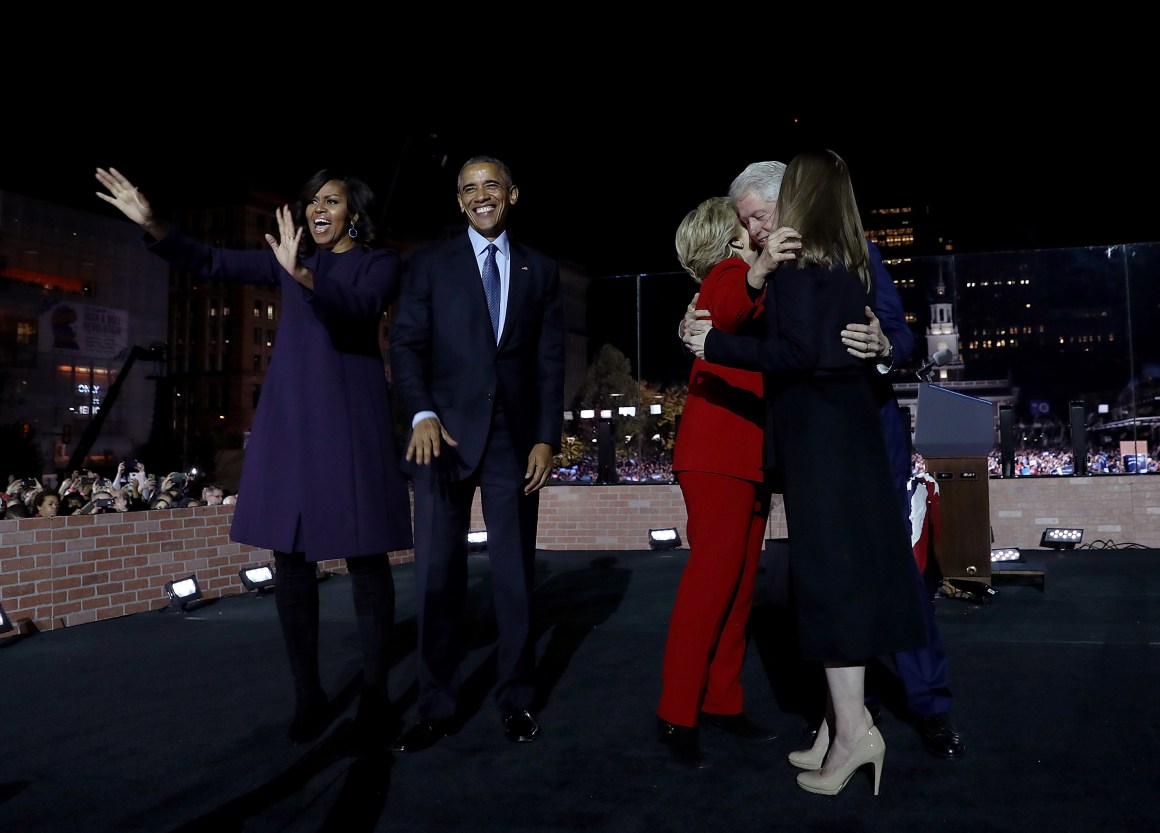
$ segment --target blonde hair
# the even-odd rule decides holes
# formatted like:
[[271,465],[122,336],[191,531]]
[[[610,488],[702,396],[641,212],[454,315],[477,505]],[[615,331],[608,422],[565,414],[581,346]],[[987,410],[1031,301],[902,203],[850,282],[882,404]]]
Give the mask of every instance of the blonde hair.
[[678,226],[675,242],[678,258],[682,266],[699,285],[716,264],[733,254],[730,246],[744,230],[729,197],[719,196],[705,200],[687,214]]

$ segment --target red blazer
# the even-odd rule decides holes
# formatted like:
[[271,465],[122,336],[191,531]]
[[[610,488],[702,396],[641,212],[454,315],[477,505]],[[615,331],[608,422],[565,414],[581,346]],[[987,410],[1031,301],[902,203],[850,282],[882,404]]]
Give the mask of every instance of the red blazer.
[[[717,473],[757,482],[763,482],[763,433],[765,417],[762,372],[729,368],[696,358],[691,370],[688,394],[674,445],[672,470],[688,470]],[[764,293],[755,301],[751,299],[746,280],[748,266],[743,259],[726,258],[716,265],[699,287],[698,308],[710,310],[713,326],[726,332],[760,337],[764,331],[758,319],[764,308]]]

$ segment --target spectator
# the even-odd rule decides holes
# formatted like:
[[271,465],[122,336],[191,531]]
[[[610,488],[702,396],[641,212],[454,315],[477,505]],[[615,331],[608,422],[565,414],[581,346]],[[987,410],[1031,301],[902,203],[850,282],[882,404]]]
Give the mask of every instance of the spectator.
[[32,513],[29,510],[28,506],[19,498],[9,498],[7,502],[3,518],[6,519],[20,519],[32,517]]
[[75,515],[88,503],[79,491],[70,491],[60,496],[60,503],[57,514],[60,516]]
[[61,501],[60,496],[53,492],[48,490],[43,490],[37,495],[35,505],[35,513],[32,517],[49,518],[57,516]]
[[150,501],[148,506],[149,510],[167,509],[173,508],[173,502],[170,496],[166,493],[162,493]]

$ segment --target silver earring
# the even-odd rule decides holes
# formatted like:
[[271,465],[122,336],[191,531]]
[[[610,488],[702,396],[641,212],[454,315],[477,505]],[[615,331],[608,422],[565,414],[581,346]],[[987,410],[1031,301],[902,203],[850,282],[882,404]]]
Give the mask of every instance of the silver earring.
[[352,224],[348,230],[348,236],[353,239],[358,237],[358,232],[357,228]]

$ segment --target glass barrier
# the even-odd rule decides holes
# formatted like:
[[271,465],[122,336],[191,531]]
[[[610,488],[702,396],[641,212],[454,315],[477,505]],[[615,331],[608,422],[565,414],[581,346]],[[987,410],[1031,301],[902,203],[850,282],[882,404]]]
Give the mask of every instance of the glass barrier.
[[[922,420],[916,401],[921,386],[930,383],[993,403],[995,432],[988,465],[991,476],[1136,474],[1157,471],[1160,385],[1160,242],[1099,247],[951,255],[893,260],[884,252],[915,340],[914,354],[891,378],[914,431]],[[693,361],[677,337],[678,324],[697,286],[685,272],[592,278],[587,293],[588,366],[584,378],[571,380],[563,452],[557,459],[557,480],[596,482],[671,482],[671,452]],[[947,348],[951,360],[920,380],[916,373],[923,360]],[[921,453],[915,452],[915,469],[922,469]]]

